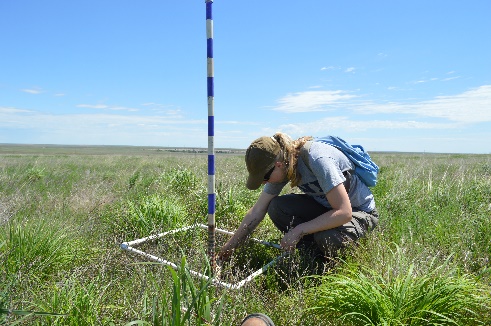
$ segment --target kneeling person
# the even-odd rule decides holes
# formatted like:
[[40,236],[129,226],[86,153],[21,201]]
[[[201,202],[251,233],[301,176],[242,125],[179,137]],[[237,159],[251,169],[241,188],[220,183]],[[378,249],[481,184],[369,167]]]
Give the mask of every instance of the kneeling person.
[[[257,139],[248,147],[245,158],[247,169],[249,174],[246,185],[248,189],[256,190],[264,183],[264,188],[253,207],[247,213],[236,232],[221,249],[218,257],[227,260],[235,248],[242,244],[268,213],[275,226],[284,233],[280,246],[286,250],[291,250],[298,246],[314,244],[327,256],[332,256],[339,250],[362,237],[378,224],[378,216],[372,192],[354,172],[355,166],[342,151],[326,143],[314,142],[312,137],[304,137],[294,140],[284,133],[277,133],[272,137],[262,137]],[[278,196],[288,182],[294,187],[298,187],[304,194],[290,194]]]

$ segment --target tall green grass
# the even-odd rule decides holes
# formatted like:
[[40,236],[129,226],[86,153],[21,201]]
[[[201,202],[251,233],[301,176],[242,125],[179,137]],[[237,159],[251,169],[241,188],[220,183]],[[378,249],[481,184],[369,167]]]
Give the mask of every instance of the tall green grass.
[[[34,325],[90,325],[105,324],[109,322],[108,318],[103,315],[105,311],[104,306],[107,288],[112,285],[110,283],[103,285],[97,279],[84,282],[75,277],[71,277],[61,282],[49,285],[40,292],[50,295],[31,301],[32,308],[44,311],[55,311],[62,316],[42,316],[31,320],[30,323]],[[39,293],[31,293],[35,295]]]
[[46,221],[42,220],[35,223],[10,223],[8,231],[4,229],[3,237],[6,238],[7,245],[0,249],[5,254],[4,267],[9,275],[14,275],[20,273],[34,273],[42,277],[48,276],[70,265],[76,255],[77,239],[70,236],[70,232],[65,229],[54,228]]
[[489,172],[489,159],[481,161],[472,156],[465,157],[457,156],[454,160],[451,156],[437,155],[428,157],[424,156],[418,160],[414,157],[407,157],[406,168],[398,167],[404,163],[397,160],[397,166],[385,166],[381,174],[382,184],[374,189],[379,208],[382,212],[382,230],[388,242],[407,243],[415,255],[422,249],[429,255],[436,255],[443,257],[453,254],[460,267],[474,273],[484,272],[489,265],[491,254],[491,236],[489,232],[491,211],[491,180]]
[[169,325],[182,326],[191,324],[194,325],[220,325],[220,316],[222,312],[222,300],[212,297],[214,292],[211,286],[211,279],[205,280],[201,280],[197,286],[188,270],[185,257],[183,258],[177,271],[168,266],[172,279],[172,291],[165,292],[158,297],[154,297],[147,313],[148,320],[135,320],[125,325],[150,325],[155,326],[160,325],[164,326]]
[[122,209],[121,218],[115,227],[125,232],[128,236],[139,237],[143,237],[149,235],[158,233],[162,230],[170,230],[182,226],[182,221],[185,220],[187,212],[179,203],[179,199],[168,196],[167,197],[160,194],[153,194],[151,195],[145,195],[135,200],[129,200],[123,205]]
[[380,272],[365,265],[353,264],[348,264],[342,267],[335,273],[320,277],[321,285],[310,289],[309,301],[312,307],[309,311],[325,320],[330,320],[345,325],[486,325],[482,318],[482,314],[488,313],[491,306],[488,289],[482,287],[472,275],[463,274],[449,266],[450,260],[446,260],[442,265],[438,265],[435,258],[424,264],[420,262],[407,262],[403,251],[397,248],[387,260],[384,271]]

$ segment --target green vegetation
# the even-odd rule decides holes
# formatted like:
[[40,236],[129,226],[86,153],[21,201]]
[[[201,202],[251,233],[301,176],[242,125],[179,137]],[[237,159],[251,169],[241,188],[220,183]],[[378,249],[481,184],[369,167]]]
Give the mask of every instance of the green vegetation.
[[[143,250],[171,261],[180,267],[177,271],[119,249],[120,243],[207,220],[207,156],[200,153],[184,153],[133,147],[107,147],[0,146],[0,324],[37,325],[238,325],[247,313],[264,312],[280,325],[491,325],[491,155],[372,153],[372,158],[381,166],[380,181],[373,189],[381,216],[379,227],[352,252],[328,264],[296,253],[284,260],[239,290],[222,289],[192,276],[189,269],[209,275],[210,267],[206,257],[207,237],[206,230],[189,230],[141,246]],[[234,231],[247,210],[254,202],[260,191],[246,191],[243,155],[222,153],[216,159],[217,227]],[[224,281],[234,283],[279,255],[279,251],[252,242],[235,254],[231,262],[223,266],[221,276]],[[282,236],[267,218],[255,233],[254,237],[277,243]],[[217,247],[224,243],[226,236],[217,234]]]
[[320,286],[309,289],[311,296],[309,300],[313,313],[330,320],[339,320],[348,325],[471,325],[479,324],[481,319],[480,313],[486,309],[486,293],[475,279],[467,275],[461,275],[455,270],[448,270],[447,262],[439,266],[434,266],[436,259],[432,259],[426,267],[427,273],[415,270],[415,262],[406,267],[405,254],[398,248],[397,252],[390,259],[397,258],[392,262],[387,262],[385,273],[376,271],[365,265],[356,266],[351,264],[342,267],[335,273],[320,277]]

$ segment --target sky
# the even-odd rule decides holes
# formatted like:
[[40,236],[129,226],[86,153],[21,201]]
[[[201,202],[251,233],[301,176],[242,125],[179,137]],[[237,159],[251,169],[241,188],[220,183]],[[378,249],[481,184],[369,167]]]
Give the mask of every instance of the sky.
[[[443,153],[491,153],[491,45],[489,41],[491,4],[489,0],[334,1],[328,0],[251,0],[247,1],[215,0],[213,4],[214,44],[214,88],[215,148],[246,148],[254,139],[280,131],[293,137],[336,135],[369,151],[432,152]],[[158,146],[167,147],[208,147],[208,115],[206,81],[206,1],[130,0],[43,0],[2,0],[0,7],[0,143],[36,144]]]

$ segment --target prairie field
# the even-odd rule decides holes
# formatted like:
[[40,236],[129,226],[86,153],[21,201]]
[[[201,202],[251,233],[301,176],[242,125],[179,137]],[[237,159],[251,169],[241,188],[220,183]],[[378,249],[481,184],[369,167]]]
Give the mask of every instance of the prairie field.
[[[141,245],[141,250],[174,262],[179,268],[174,269],[121,249],[121,243],[186,226],[207,223],[207,154],[197,151],[156,149],[140,147],[86,146],[0,145],[0,325],[238,325],[248,313],[265,312],[278,325],[491,325],[491,155],[411,153],[370,153],[380,168],[378,184],[372,188],[380,215],[380,224],[371,234],[349,250],[327,261],[309,256],[308,252],[292,253],[239,289],[227,289],[190,275],[191,269],[211,276],[207,252],[207,231],[192,229]],[[245,189],[246,171],[242,152],[224,151],[216,154],[216,226],[233,232],[261,192]],[[280,250],[249,241],[222,269],[220,278],[232,284],[282,254]],[[254,233],[253,237],[278,244],[281,236],[267,217]],[[219,234],[216,239],[216,251],[228,236]]]

